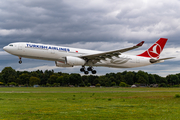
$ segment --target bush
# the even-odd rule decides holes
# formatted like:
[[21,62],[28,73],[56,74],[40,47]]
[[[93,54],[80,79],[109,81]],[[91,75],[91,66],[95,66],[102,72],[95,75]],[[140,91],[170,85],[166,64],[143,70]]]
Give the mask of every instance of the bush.
[[9,86],[17,86],[17,83],[13,82],[8,83]]
[[172,87],[179,87],[179,85],[175,85]]
[[98,84],[96,84],[96,87],[100,87],[101,86],[98,82]]
[[0,85],[4,85],[4,83],[2,82],[0,82]]
[[159,87],[166,87],[168,86],[164,83],[161,83]]
[[109,98],[108,101],[111,101],[113,99]]
[[47,87],[51,87],[51,84],[47,83],[46,85]]
[[58,87],[58,83],[54,83],[53,86],[54,87]]
[[91,83],[87,83],[87,86],[90,87],[91,85]]
[[80,83],[79,86],[80,87],[85,87],[84,83]]
[[118,85],[121,87],[128,87],[128,84],[124,83],[126,82],[122,82]]
[[176,93],[175,98],[180,98],[180,95],[178,93],[177,95]]
[[112,86],[116,86],[116,82],[112,82],[111,85]]

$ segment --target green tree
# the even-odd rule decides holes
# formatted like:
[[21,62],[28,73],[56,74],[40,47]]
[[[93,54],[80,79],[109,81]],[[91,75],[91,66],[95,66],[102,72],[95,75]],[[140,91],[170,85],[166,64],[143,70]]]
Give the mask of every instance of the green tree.
[[48,83],[52,85],[53,84],[58,82],[56,81],[58,77],[58,74],[53,73],[55,74],[51,75],[49,79],[48,78]]
[[126,83],[130,85],[133,85],[134,83],[134,73],[130,72],[127,72],[125,76]]
[[36,77],[38,77],[38,73],[36,71],[32,71],[34,72],[31,72],[31,76]]
[[137,78],[138,83],[146,84],[150,84],[149,83],[148,73],[145,72],[140,70],[141,71],[138,71],[136,75],[136,80]]
[[82,81],[84,81],[85,85],[88,85],[88,78],[87,77],[89,76],[86,75],[84,75],[80,78],[82,78]]
[[[105,86],[105,83],[106,79],[109,79],[105,76],[99,76],[98,81],[99,79],[99,84],[100,82],[101,86]],[[90,84],[92,85],[91,82]]]
[[124,75],[119,72],[119,73],[116,74],[116,84],[119,85],[121,81],[122,82],[126,82],[125,77],[125,75]]
[[146,80],[141,76],[139,76],[138,79],[138,83],[144,83],[142,84],[146,83]]
[[156,79],[155,79],[154,75],[150,74],[148,76],[150,85],[151,84],[155,84],[156,83]]
[[37,77],[35,77],[31,76],[29,80],[29,83],[31,86],[35,85],[39,85],[41,80]]
[[6,67],[2,70],[1,74],[2,72],[2,76],[3,80],[5,83],[6,84],[9,82],[15,82],[15,80],[17,76],[16,71],[10,67]]
[[99,83],[100,83],[99,78],[95,78],[97,79],[94,79],[93,84],[95,85]]
[[63,81],[62,85],[64,86],[68,86],[70,82],[69,81],[69,74],[63,74]]
[[114,77],[115,79],[116,75],[115,73],[107,73],[105,76],[108,78]]
[[106,79],[104,81],[106,87],[110,87],[111,85],[111,80],[110,79],[106,77]]
[[48,80],[50,77],[50,76],[54,74],[54,71],[52,70],[45,70],[44,75],[43,73],[43,78],[41,80],[41,84],[45,84],[43,85],[47,84]]
[[16,82],[16,76],[12,75],[11,74],[8,78],[8,83],[12,82]]
[[80,74],[78,74],[72,73],[71,75],[70,73],[69,80],[70,84],[73,85],[79,85],[82,81]]
[[116,86],[116,82],[111,82],[111,86]]
[[172,85],[179,84],[179,77],[176,75],[168,75],[166,78],[166,79],[168,82],[169,83]]
[[180,73],[179,73],[175,75],[179,76],[178,77],[180,81]]
[[122,75],[126,75],[127,73],[127,71],[123,71],[122,74]]
[[64,85],[64,77],[62,76],[60,76],[56,79],[57,83],[61,83],[59,84]]
[[167,84],[168,83],[166,78],[162,77],[161,76],[160,81],[161,85],[162,83]]
[[88,83],[92,83],[90,84],[95,85],[94,82],[95,79],[99,77],[97,76],[90,75],[86,78],[88,79]]
[[161,82],[161,77],[159,75],[155,74],[153,75],[155,79],[157,84],[160,84]]
[[29,83],[30,75],[28,73],[24,73],[20,75],[18,79],[17,77],[16,83],[18,83],[20,85],[25,85],[25,84],[29,85]]
[[6,83],[5,82],[3,78],[3,76],[0,72],[0,82]]

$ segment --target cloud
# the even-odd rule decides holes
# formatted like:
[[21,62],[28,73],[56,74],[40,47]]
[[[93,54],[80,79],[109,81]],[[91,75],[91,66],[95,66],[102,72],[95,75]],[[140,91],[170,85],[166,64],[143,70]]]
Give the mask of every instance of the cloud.
[[8,55],[8,53],[4,51],[0,51],[0,55],[3,56],[4,55]]
[[[91,42],[104,41],[112,41],[127,40],[133,42],[139,40],[156,38],[164,36],[171,36],[178,33],[179,29],[179,20],[178,7],[171,7],[170,5],[174,6],[178,6],[179,1],[168,2],[170,1],[163,1],[159,0],[158,2],[150,1],[152,2],[139,1],[137,0],[132,2],[128,1],[120,1],[114,0],[113,2],[109,0],[91,1],[82,0],[78,2],[73,0],[67,1],[38,1],[31,0],[33,1],[24,2],[18,0],[11,2],[15,9],[7,7],[10,3],[8,1],[4,3],[1,12],[3,17],[0,19],[7,20],[1,23],[3,30],[8,28],[8,31],[17,30],[25,30],[30,29],[31,35],[25,37],[20,35],[18,36],[25,41],[35,41],[39,39],[43,42],[49,42],[50,38],[53,43],[59,42],[64,44],[69,43],[84,42],[93,41]],[[5,6],[8,8],[3,7]]]
[[[61,46],[66,46],[105,51],[124,48],[134,45],[143,40],[146,42],[142,47],[126,53],[135,55],[141,53],[161,37],[169,38],[168,42],[163,52],[161,57],[177,56],[172,61],[178,66],[176,63],[180,60],[179,56],[180,20],[180,0],[175,0],[171,1],[167,0],[152,0],[154,1],[142,0],[93,0],[89,1],[85,0],[67,0],[63,1],[51,0],[28,0],[24,1],[20,0],[7,1],[9,0],[0,1],[0,48],[1,48],[10,43],[15,42],[30,42],[60,45]],[[17,69],[18,68],[17,61],[17,57],[11,57],[3,52],[0,52],[2,67],[6,65],[11,65]],[[26,65],[19,69],[24,69],[34,68],[37,66],[44,66],[40,63],[48,63],[50,62],[34,60],[41,65],[34,66]],[[171,69],[171,66],[166,66],[170,69]],[[26,58],[25,61],[29,61]],[[108,72],[103,70],[101,71]]]
[[32,33],[31,30],[27,29],[28,30],[18,30],[14,29],[8,30],[4,29],[0,29],[0,36],[4,36],[13,35],[19,35],[28,34]]

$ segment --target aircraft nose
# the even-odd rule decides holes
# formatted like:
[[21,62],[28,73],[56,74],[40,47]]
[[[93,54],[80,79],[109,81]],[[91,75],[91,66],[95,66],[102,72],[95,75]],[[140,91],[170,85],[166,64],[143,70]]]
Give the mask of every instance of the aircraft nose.
[[5,49],[3,50],[7,51],[7,46],[6,46],[2,48]]

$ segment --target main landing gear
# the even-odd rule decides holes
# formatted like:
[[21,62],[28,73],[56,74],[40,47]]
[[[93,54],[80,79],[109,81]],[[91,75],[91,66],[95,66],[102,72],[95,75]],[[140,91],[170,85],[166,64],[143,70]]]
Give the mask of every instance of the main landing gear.
[[87,71],[83,65],[82,68],[79,70],[82,72],[84,72],[84,74],[89,74],[89,70],[90,72],[91,70],[92,74],[96,74],[96,70],[95,69],[94,71],[92,67],[89,67],[88,66]]
[[19,57],[19,64],[23,63],[22,62],[21,57]]

